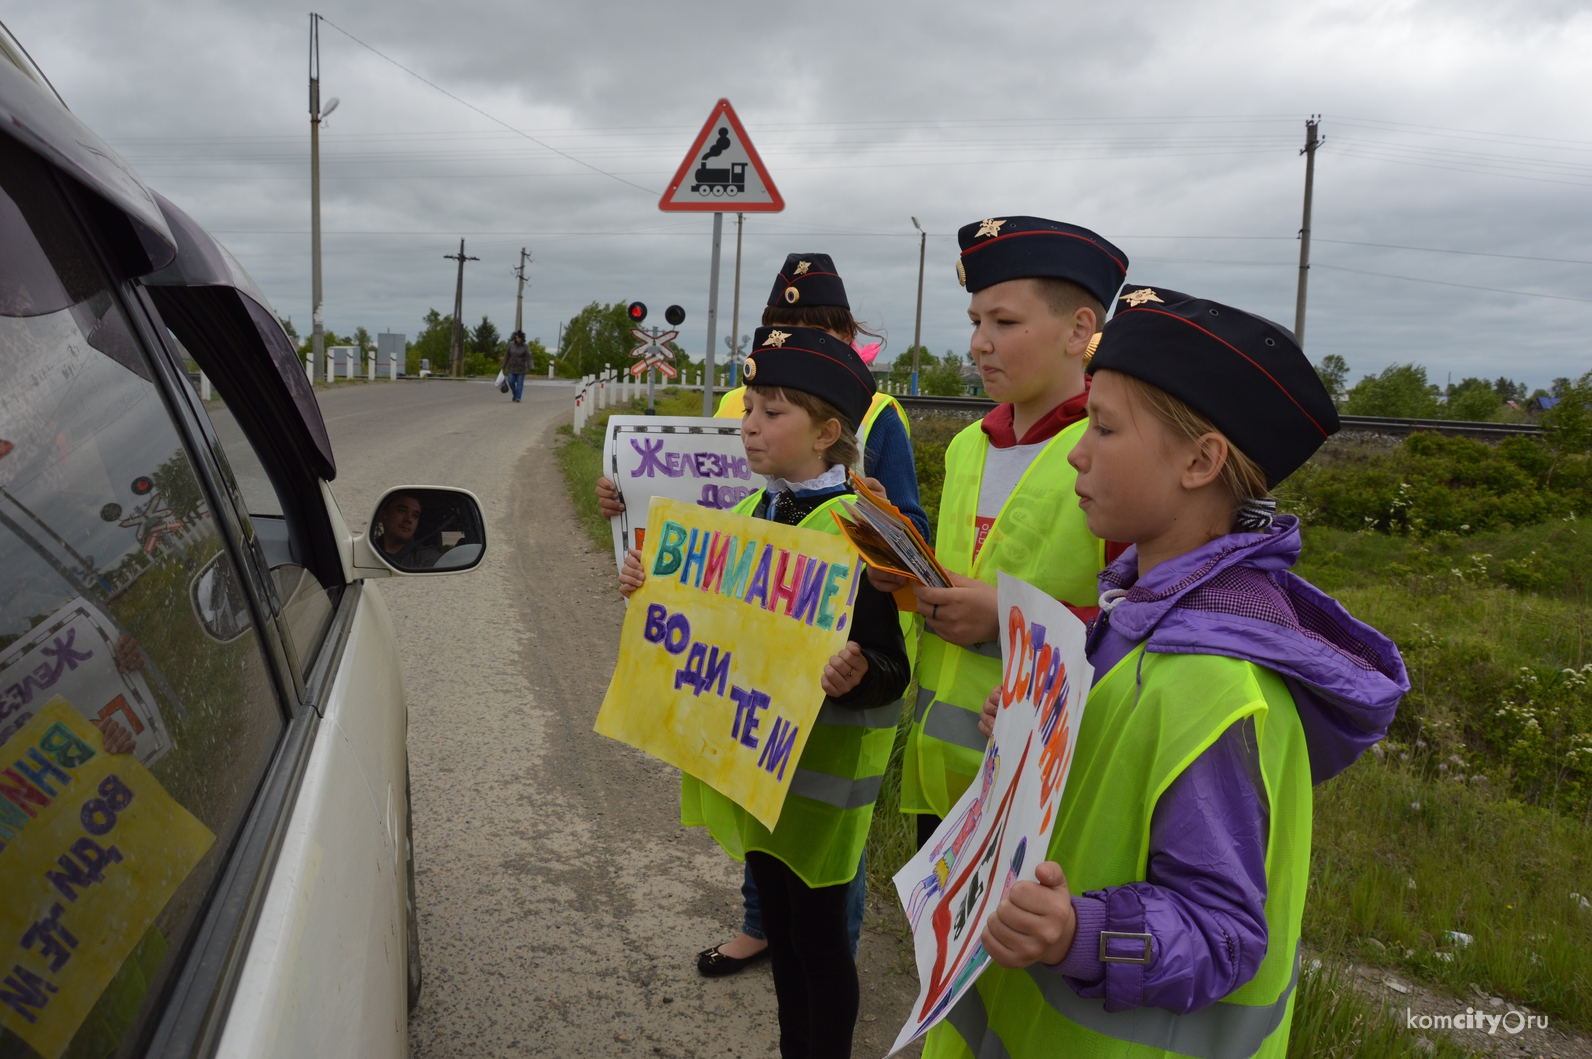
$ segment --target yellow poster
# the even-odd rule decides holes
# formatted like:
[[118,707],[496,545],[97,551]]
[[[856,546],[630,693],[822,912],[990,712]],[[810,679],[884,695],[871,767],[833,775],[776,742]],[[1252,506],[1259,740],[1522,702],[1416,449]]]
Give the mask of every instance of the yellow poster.
[[829,658],[844,646],[861,573],[858,556],[844,537],[721,512],[679,501],[654,498],[649,509],[643,561],[648,580],[629,600],[616,668],[595,726],[597,732],[635,746],[701,780],[747,810],[771,831],[776,825],[797,763],[824,698],[819,679]]
[[167,794],[151,773],[130,754],[107,754],[99,734],[66,699],[56,695],[0,747],[0,886],[6,897],[0,905],[0,1022],[47,1059],[58,1059],[112,977],[214,840],[212,833]]

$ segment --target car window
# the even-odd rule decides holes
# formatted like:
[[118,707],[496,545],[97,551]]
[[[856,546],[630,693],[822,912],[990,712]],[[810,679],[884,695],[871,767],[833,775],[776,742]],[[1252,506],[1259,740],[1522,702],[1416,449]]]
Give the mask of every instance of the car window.
[[[268,569],[287,637],[291,640],[302,678],[307,678],[330,627],[342,586],[324,586],[300,561],[280,498],[259,455],[229,407],[232,396],[212,384],[210,399],[200,402],[213,430],[215,454],[241,516],[246,532],[257,545]],[[167,336],[186,363],[194,357],[175,332],[167,331]],[[225,335],[190,335],[190,340],[206,342],[213,348],[225,343]]]
[[37,160],[0,135],[0,499],[0,894],[0,1056],[108,1056],[135,1048],[201,914],[286,723],[247,593],[145,356],[50,175]]

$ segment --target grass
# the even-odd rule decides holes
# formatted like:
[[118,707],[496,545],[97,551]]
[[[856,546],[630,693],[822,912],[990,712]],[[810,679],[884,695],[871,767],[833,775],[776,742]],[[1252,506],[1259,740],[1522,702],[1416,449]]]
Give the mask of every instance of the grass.
[[[1289,1055],[1349,1057],[1469,1054],[1436,1033],[1430,1053],[1378,1003],[1349,988],[1340,968],[1351,962],[1381,966],[1464,997],[1474,986],[1542,1011],[1561,1024],[1592,1031],[1592,914],[1569,895],[1592,895],[1592,830],[1583,822],[1582,803],[1555,802],[1545,789],[1528,798],[1512,788],[1517,776],[1502,756],[1489,761],[1480,722],[1510,689],[1521,667],[1547,673],[1588,663],[1587,573],[1592,567],[1592,532],[1572,518],[1482,534],[1439,533],[1420,538],[1309,527],[1298,573],[1335,595],[1357,616],[1394,637],[1404,652],[1413,683],[1383,758],[1368,756],[1341,776],[1316,789],[1311,886],[1304,927],[1306,944],[1323,955],[1324,969],[1302,978]],[[867,841],[869,888],[893,900],[892,876],[916,850],[915,820],[898,812],[901,757],[909,714],[904,714]],[[568,434],[559,454],[581,520],[601,548],[611,539],[591,497],[606,413],[594,418],[580,439]],[[945,447],[966,422],[936,416],[911,423],[924,507],[936,519]],[[665,414],[693,414],[700,407],[689,394]],[[1450,931],[1472,936],[1469,945],[1451,939]]]
[[1305,944],[1329,956],[1395,969],[1464,997],[1474,981],[1490,994],[1508,997],[1584,1029],[1592,1026],[1592,914],[1570,895],[1592,892],[1592,846],[1582,825],[1544,809],[1484,798],[1460,783],[1428,780],[1406,763],[1367,756],[1344,774],[1316,789],[1311,884],[1305,917]]
[[1437,1032],[1426,1038],[1405,1028],[1390,1005],[1375,1002],[1354,989],[1343,970],[1325,965],[1301,973],[1287,1053],[1288,1059],[1408,1059],[1412,1057],[1458,1059],[1476,1054]]

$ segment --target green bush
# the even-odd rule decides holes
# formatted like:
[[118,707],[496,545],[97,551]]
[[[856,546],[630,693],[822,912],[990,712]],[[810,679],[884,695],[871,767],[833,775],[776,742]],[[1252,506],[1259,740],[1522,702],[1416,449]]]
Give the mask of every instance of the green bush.
[[1475,440],[1417,433],[1389,453],[1317,459],[1297,471],[1277,492],[1284,509],[1300,514],[1309,524],[1344,529],[1423,535],[1441,531],[1464,533],[1531,525],[1592,510],[1586,456],[1556,456],[1531,438],[1513,438],[1495,446]]

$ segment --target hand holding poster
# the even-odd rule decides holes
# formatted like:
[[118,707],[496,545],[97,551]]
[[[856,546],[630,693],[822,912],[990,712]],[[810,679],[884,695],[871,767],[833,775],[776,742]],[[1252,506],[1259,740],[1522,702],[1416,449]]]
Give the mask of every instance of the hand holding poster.
[[843,647],[861,574],[859,559],[843,538],[660,498],[651,502],[642,561],[648,579],[629,599],[616,668],[595,725],[595,731],[639,748],[701,780],[747,810],[770,830],[776,826],[795,768],[825,696],[819,681],[827,660]]
[[891,1050],[892,1054],[927,1032],[973,984],[990,960],[980,941],[986,923],[1014,882],[1033,879],[1050,841],[1093,672],[1085,657],[1085,626],[1061,604],[1021,580],[999,574],[997,613],[1007,615],[1000,637],[1004,664],[999,709],[977,782],[970,786],[926,845],[893,878],[914,934],[921,993]]
[[729,510],[763,487],[764,479],[750,470],[740,438],[739,419],[647,416],[613,416],[608,420],[603,459],[604,473],[617,487],[626,510],[609,522],[614,535],[616,565],[621,568],[626,550],[644,545],[649,500],[655,496],[685,501],[713,510]]

